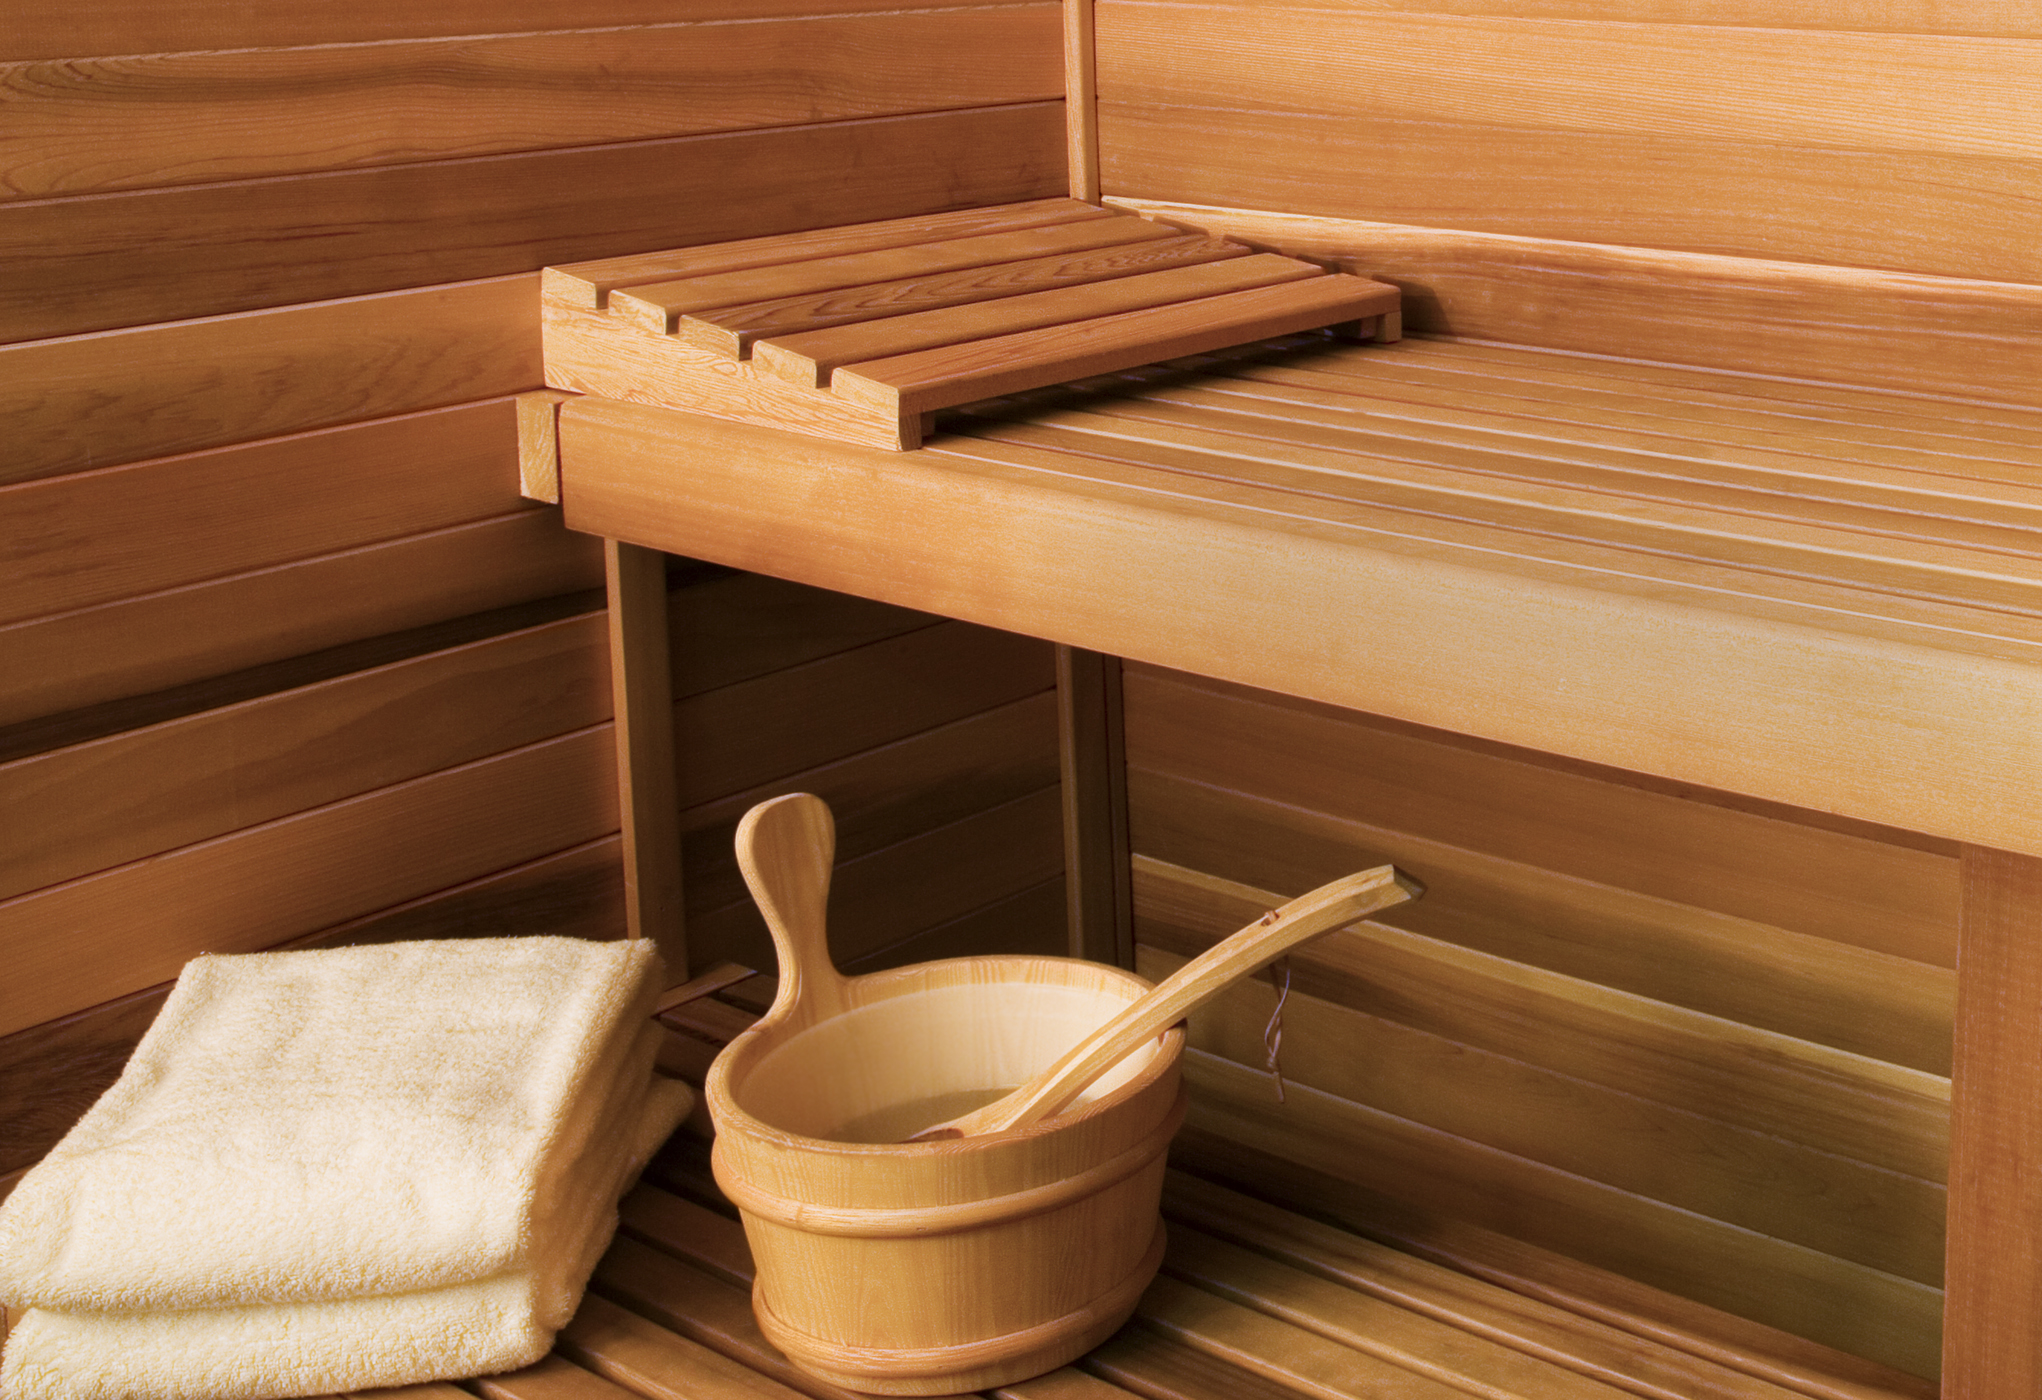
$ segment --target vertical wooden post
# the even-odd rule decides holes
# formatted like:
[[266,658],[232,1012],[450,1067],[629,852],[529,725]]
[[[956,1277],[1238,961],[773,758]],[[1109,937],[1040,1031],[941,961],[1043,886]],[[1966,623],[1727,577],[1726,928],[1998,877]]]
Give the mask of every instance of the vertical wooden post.
[[1101,197],[1098,144],[1093,0],[1063,0],[1064,23],[1067,155],[1070,194],[1073,198],[1097,203]]
[[627,915],[631,936],[650,938],[658,945],[672,980],[685,981],[689,974],[684,931],[664,554],[607,537],[604,541],[611,667]]
[[2031,1400],[2042,1395],[2042,859],[1967,846],[1962,857],[1963,900],[1959,950],[1949,1184],[1943,1394],[1949,1400]]
[[1125,967],[1133,967],[1132,907],[1120,663],[1118,657],[1062,646],[1055,649],[1070,945],[1071,955]]

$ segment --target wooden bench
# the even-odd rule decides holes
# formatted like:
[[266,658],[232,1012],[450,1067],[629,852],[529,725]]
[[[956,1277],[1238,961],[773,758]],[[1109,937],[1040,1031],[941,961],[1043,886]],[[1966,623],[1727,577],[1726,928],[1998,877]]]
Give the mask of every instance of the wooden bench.
[[[1802,1044],[1866,1054],[1844,1022],[1915,1039],[1829,1076],[1814,1117],[1853,1127],[1839,1170],[1885,1172],[1903,1194],[1801,1233],[1783,1203],[1762,1232],[1829,1240],[1838,1268],[1739,1282],[1742,1297],[1840,1288],[1777,1314],[1929,1371],[1941,1332],[1943,1131],[1951,1141],[1949,1241],[1955,1356],[2015,1327],[2037,1256],[1996,1224],[2038,1203],[2002,1128],[2042,1122],[2024,1076],[2034,1037],[2006,995],[2037,977],[2038,720],[2042,720],[2042,490],[2042,413],[2023,404],[1443,337],[1359,344],[1303,333],[964,405],[937,415],[922,449],[908,454],[598,396],[548,398],[529,415],[527,458],[556,479],[569,526],[608,538],[616,555],[665,550],[1051,639],[1075,657],[1127,658],[1158,683],[1422,726],[1702,802],[1861,837],[1947,871],[1964,911],[1955,1120],[1946,1119],[1948,958],[1874,966],[1880,953],[1791,967],[1814,943],[1759,949],[1755,924],[1688,969],[1691,1011],[1702,1011],[1719,974],[1767,982],[1829,1027],[1737,1009],[1730,1019],[1769,1040],[1738,1068],[1727,1048],[1710,1076],[1755,1073],[1753,1105],[1793,1099],[1760,1065],[1800,1062]],[[1145,923],[1139,965],[1166,971],[1176,930],[1216,920],[1225,897],[1195,891],[1188,914],[1147,865],[1113,843],[1110,743],[1067,771],[1097,796],[1072,808],[1080,902]],[[1192,1077],[1212,1105],[1207,1131],[1320,1169],[1373,1132],[1332,1106],[1282,1115],[1243,1106],[1250,1090],[1219,1056]],[[1588,994],[1556,987],[1530,1000],[1563,1019]],[[1402,1181],[1423,1181],[1424,1135],[1405,1136]],[[1810,1142],[1792,1114],[1737,1129]],[[1358,972],[1327,967],[1319,979],[1336,1001]],[[623,727],[627,768],[657,771]],[[1315,1188],[1291,1202],[1322,1213],[1328,1196]],[[1522,1218],[1535,1194],[1489,1213]],[[1678,880],[1679,850],[1652,855]],[[1676,1230],[1638,1248],[1678,1250]],[[1127,947],[1109,928],[1085,946]]]

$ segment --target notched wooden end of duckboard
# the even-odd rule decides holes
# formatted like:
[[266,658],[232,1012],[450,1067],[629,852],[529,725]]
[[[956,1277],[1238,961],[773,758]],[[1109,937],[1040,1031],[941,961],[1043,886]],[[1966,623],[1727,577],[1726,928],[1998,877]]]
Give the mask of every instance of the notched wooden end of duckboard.
[[1399,293],[1396,287],[1074,200],[1052,199],[611,259],[547,270],[542,280],[546,382],[554,388],[652,404],[896,451],[919,447],[936,410],[1327,326],[1377,341],[1397,338]]

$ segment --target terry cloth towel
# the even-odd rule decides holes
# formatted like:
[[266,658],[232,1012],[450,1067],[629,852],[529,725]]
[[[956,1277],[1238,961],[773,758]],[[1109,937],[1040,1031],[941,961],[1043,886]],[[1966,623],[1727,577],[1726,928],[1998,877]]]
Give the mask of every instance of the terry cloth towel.
[[147,1312],[414,1293],[505,1276],[535,1266],[537,1212],[560,1192],[661,982],[650,943],[523,937],[403,943],[333,950],[202,957],[189,964],[117,1082],[0,1206],[0,1297],[14,1306],[75,1312]]
[[587,1150],[568,1174],[562,1194],[542,1222],[539,1255],[529,1266],[491,1278],[430,1290],[338,1300],[151,1313],[29,1312],[11,1338],[0,1371],[0,1393],[23,1400],[123,1400],[143,1396],[204,1400],[254,1400],[407,1384],[516,1369],[541,1359],[578,1304],[589,1275],[617,1227],[616,1201],[692,1105],[687,1087],[647,1074],[658,1037],[647,1025]]

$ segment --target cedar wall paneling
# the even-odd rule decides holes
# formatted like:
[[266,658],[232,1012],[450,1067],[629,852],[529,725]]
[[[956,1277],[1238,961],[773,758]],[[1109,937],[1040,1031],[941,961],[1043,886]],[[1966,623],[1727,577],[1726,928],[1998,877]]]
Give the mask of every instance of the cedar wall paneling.
[[1423,899],[1295,955],[1280,1055],[1289,1101],[1280,1109],[1265,1070],[1264,1034],[1276,995],[1259,980],[1192,1020],[1193,1123],[1306,1166],[1923,1376],[1938,1366],[1958,874],[1953,848],[1924,839],[1707,794],[1143,666],[1129,671],[1126,698],[1139,967],[1158,976],[1269,905],[1346,871],[1390,859],[1428,885]]
[[[1965,1],[1837,8],[1783,0],[1631,0],[1614,5],[1534,0],[1097,0],[1099,163],[1106,197],[1198,207],[1172,220],[1348,262],[1406,288],[1408,327],[1564,348],[2036,403],[2042,369],[2042,196],[2042,26],[2016,8]],[[1300,229],[1269,213],[1327,221]]]
[[[572,15],[526,4],[31,5],[0,34],[0,416],[9,423],[0,504],[0,1176],[35,1160],[112,1077],[183,961],[195,953],[355,940],[556,930],[611,937],[622,929],[600,549],[518,494],[514,394],[539,385],[536,269],[550,263],[1064,193],[1059,7],[1043,0],[975,7],[603,0]],[[843,823],[838,955],[863,966],[953,947],[1062,943],[1051,658],[1046,645],[687,564],[674,572],[675,709],[694,961],[770,956],[727,853],[734,820],[756,798],[804,785],[831,798]]]

